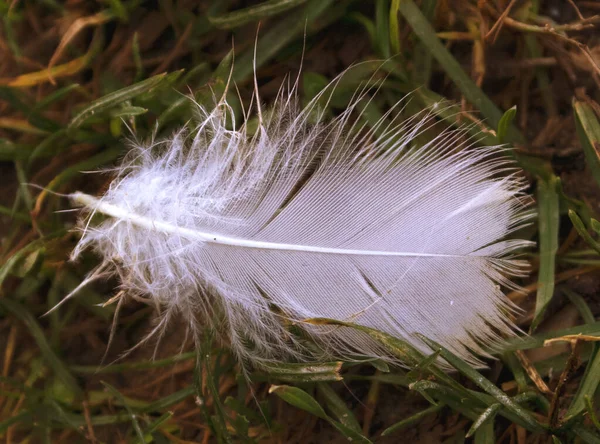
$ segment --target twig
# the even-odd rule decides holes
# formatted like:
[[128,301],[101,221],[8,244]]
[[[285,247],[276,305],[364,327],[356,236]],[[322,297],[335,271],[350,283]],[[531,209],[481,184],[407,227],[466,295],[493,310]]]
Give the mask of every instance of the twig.
[[516,350],[515,354],[524,369],[532,381],[540,391],[545,394],[553,394],[553,393],[544,381],[535,367],[521,350]]
[[581,21],[585,19],[584,17],[577,6],[573,0],[567,0],[571,5],[575,11]]
[[565,367],[560,377],[552,399],[548,415],[548,421],[551,428],[556,427],[558,423],[559,405],[560,398],[566,386],[566,383],[574,371],[578,368],[580,363],[579,354],[579,342],[575,339],[572,343],[572,350]]
[[491,40],[493,44],[496,40],[503,25],[505,19],[506,19],[512,8],[516,2],[516,0],[511,0],[511,1],[495,23],[486,35],[484,39],[489,40],[493,36]]
[[96,438],[91,420],[88,401],[83,401],[82,406],[83,404],[83,409],[85,421],[87,426],[88,438],[90,442],[95,443],[97,442],[97,438]]

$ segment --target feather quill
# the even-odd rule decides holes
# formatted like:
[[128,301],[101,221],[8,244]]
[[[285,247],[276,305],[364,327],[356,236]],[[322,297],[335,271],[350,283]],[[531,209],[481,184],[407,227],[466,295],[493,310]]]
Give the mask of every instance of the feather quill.
[[[82,222],[82,237],[72,256],[91,246],[105,259],[99,272],[117,272],[124,292],[151,299],[162,311],[161,328],[175,315],[182,316],[196,335],[202,320],[225,332],[240,359],[259,366],[284,359],[313,359],[316,353],[288,328],[294,323],[319,343],[324,354],[336,357],[377,357],[392,360],[378,344],[352,328],[314,325],[303,321],[312,318],[330,318],[378,329],[426,350],[415,334],[420,333],[445,346],[471,363],[480,364],[479,355],[516,329],[507,315],[514,308],[500,289],[510,284],[509,278],[524,273],[527,265],[513,254],[529,242],[506,237],[528,222],[530,214],[523,195],[524,182],[512,163],[499,155],[500,147],[481,147],[462,130],[441,131],[429,142],[418,145],[419,136],[435,126],[435,108],[403,121],[399,104],[370,129],[353,120],[357,106],[369,98],[361,92],[338,117],[328,120],[321,106],[326,91],[300,109],[295,88],[281,90],[270,112],[258,112],[258,129],[252,131],[247,119],[236,129],[235,114],[224,98],[211,109],[198,105],[198,122],[191,131],[182,130],[166,139],[145,144],[134,143],[105,194],[98,198],[77,192],[70,198],[88,211]],[[99,212],[105,216],[100,223],[91,220]]]

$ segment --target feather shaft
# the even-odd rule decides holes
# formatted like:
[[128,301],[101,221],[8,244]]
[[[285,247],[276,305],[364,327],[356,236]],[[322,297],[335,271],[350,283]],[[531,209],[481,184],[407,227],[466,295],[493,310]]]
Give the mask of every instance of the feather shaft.
[[269,250],[278,250],[324,254],[350,255],[363,256],[387,256],[431,258],[466,258],[473,255],[459,255],[390,251],[383,251],[360,249],[327,248],[309,245],[305,245],[278,243],[235,238],[216,233],[207,233],[173,225],[159,220],[154,220],[141,216],[109,203],[103,202],[99,199],[81,192],[76,192],[69,196],[76,203],[97,211],[103,214],[122,220],[130,221],[139,227],[168,234],[174,234],[192,240],[236,247]]

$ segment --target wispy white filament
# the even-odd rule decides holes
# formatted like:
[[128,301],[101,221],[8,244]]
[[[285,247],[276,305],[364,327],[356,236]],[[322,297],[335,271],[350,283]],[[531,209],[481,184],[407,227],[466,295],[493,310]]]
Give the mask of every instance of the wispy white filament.
[[[512,308],[499,286],[509,284],[508,277],[522,274],[525,264],[509,256],[528,242],[504,239],[527,221],[528,213],[523,204],[523,182],[507,160],[498,157],[498,147],[476,147],[463,131],[443,131],[419,147],[416,141],[433,126],[434,112],[426,111],[403,121],[397,109],[389,112],[372,128],[360,127],[354,111],[365,96],[361,94],[340,116],[328,121],[317,104],[326,96],[321,95],[302,110],[298,107],[295,88],[289,93],[280,93],[271,111],[259,113],[258,128],[252,134],[246,121],[237,129],[229,129],[235,114],[224,100],[210,110],[200,107],[197,127],[161,141],[133,147],[106,193],[99,198],[75,192],[71,199],[90,213],[74,256],[90,245],[104,257],[103,269],[110,266],[120,277],[123,291],[149,298],[164,309],[164,320],[180,315],[193,330],[206,321],[227,335],[239,358],[258,364],[284,359],[310,359],[316,353],[289,329],[297,324],[319,344],[324,353],[335,356],[387,357],[382,349],[363,334],[350,328],[326,327],[303,322],[310,318],[331,318],[376,328],[423,348],[415,332],[439,342],[472,363],[489,346],[514,329],[506,313]],[[105,220],[93,224],[92,215],[104,213]]]

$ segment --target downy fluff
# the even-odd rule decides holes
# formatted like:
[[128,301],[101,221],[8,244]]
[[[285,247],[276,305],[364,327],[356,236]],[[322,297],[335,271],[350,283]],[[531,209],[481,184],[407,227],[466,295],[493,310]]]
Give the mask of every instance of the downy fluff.
[[[363,90],[339,116],[328,120],[321,105],[335,89],[335,83],[303,109],[298,106],[296,87],[281,91],[269,113],[261,109],[255,92],[256,125],[235,122],[235,113],[223,98],[211,110],[199,105],[194,129],[182,130],[165,139],[145,144],[134,143],[107,191],[99,199],[77,192],[70,197],[87,210],[82,223],[82,236],[73,257],[92,246],[105,260],[92,278],[111,272],[118,273],[123,293],[148,299],[162,312],[157,331],[174,318],[186,323],[196,336],[207,322],[227,337],[240,360],[258,365],[289,359],[308,360],[320,357],[294,329],[301,328],[327,357],[375,357],[393,359],[376,343],[353,328],[310,324],[310,318],[331,318],[381,330],[426,350],[414,333],[428,336],[470,362],[479,363],[477,356],[515,329],[508,317],[512,306],[501,290],[511,276],[523,274],[526,265],[512,256],[527,241],[505,239],[529,219],[522,191],[525,183],[508,160],[500,156],[498,147],[481,147],[462,130],[436,131],[434,108],[402,121],[400,103],[370,129],[357,118],[357,109],[370,99]],[[426,143],[416,142],[434,131],[436,135]]]

